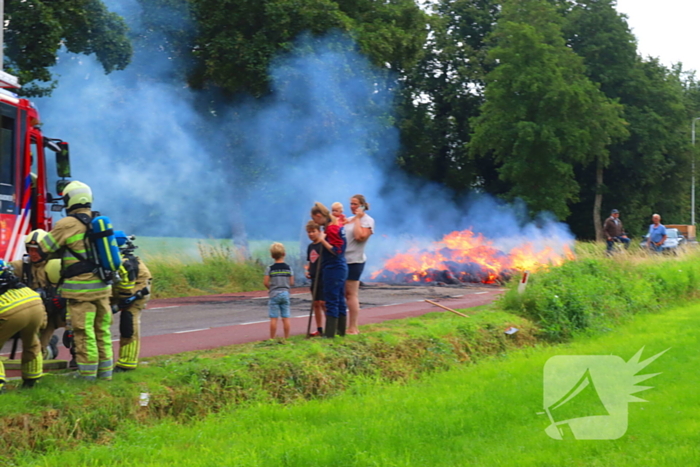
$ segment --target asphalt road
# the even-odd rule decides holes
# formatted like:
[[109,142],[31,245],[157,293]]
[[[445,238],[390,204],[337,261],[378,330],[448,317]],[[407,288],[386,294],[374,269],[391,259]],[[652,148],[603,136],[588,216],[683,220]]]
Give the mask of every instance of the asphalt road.
[[[167,334],[205,328],[211,328],[252,323],[261,321],[268,322],[267,305],[267,293],[235,294],[231,296],[217,296],[217,301],[207,301],[207,297],[200,297],[194,304],[185,299],[153,300],[145,312],[142,321],[142,336]],[[425,299],[438,300],[457,298],[469,294],[487,291],[494,291],[493,287],[427,287],[370,285],[362,288],[360,293],[362,309],[373,308],[420,301]],[[291,301],[292,317],[309,317],[311,304],[310,295],[306,289],[295,289]],[[112,329],[118,332],[117,328]]]
[[[152,300],[142,316],[142,357],[208,348],[267,339],[267,293],[263,291],[209,296]],[[493,300],[503,290],[497,287],[476,285],[454,286],[406,286],[370,284],[360,290],[361,303],[360,324],[423,314],[432,311],[444,311],[424,302],[426,298],[454,308],[465,308],[484,304]],[[292,334],[305,334],[310,309],[310,294],[307,288],[296,288],[292,293]],[[113,338],[118,336],[118,314],[112,327]],[[9,341],[2,348],[0,355],[7,355],[11,349]],[[61,347],[61,358],[68,358],[67,351]]]

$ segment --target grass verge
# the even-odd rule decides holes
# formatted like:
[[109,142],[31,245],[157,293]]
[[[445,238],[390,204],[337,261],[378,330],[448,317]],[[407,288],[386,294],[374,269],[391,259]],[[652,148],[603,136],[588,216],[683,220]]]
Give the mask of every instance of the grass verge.
[[605,331],[625,319],[638,313],[656,310],[674,303],[696,297],[700,288],[700,253],[694,251],[680,256],[650,255],[621,255],[611,258],[591,255],[586,258],[567,262],[560,267],[531,275],[527,288],[523,294],[518,293],[516,281],[512,281],[502,303],[504,310],[526,317],[536,323],[540,329],[540,337],[556,342],[564,341],[577,334]]
[[[188,426],[169,420],[147,429],[132,423],[120,432],[112,446],[85,446],[74,452],[57,452],[38,460],[26,458],[22,465],[57,465],[61,463],[96,466],[136,465],[141,466],[179,465],[188,466],[232,465],[241,466],[380,466],[384,467],[476,465],[481,466],[612,466],[616,467],[698,465],[700,461],[699,430],[700,396],[696,390],[700,377],[695,369],[700,365],[697,330],[700,325],[700,308],[697,304],[641,317],[623,327],[600,336],[581,338],[572,344],[515,351],[502,358],[474,366],[459,367],[404,385],[376,386],[372,381],[355,385],[351,391],[331,400],[315,400],[288,406],[261,404],[235,410],[228,409]],[[559,355],[618,355],[627,360],[643,347],[645,358],[671,347],[669,351],[640,373],[662,373],[644,384],[653,388],[638,395],[651,403],[629,403],[626,434],[619,439],[587,441],[550,439],[544,432],[550,421],[542,414],[542,370],[548,358]]]

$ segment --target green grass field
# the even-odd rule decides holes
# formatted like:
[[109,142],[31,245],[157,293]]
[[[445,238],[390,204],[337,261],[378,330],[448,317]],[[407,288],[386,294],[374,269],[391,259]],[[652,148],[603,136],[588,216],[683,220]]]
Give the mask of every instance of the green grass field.
[[[206,249],[219,249],[223,248],[234,249],[235,245],[230,239],[204,239],[169,237],[137,237],[136,243],[140,248],[136,251],[146,260],[156,261],[171,260],[178,260],[185,263],[201,261],[202,257],[201,253],[202,247]],[[252,258],[266,262],[270,259],[268,249],[272,241],[262,240],[252,240],[248,243]],[[282,241],[290,255],[299,253],[299,240],[288,240]]]
[[[269,248],[271,241],[249,241],[249,256],[236,247],[230,239],[203,239],[164,237],[140,237],[135,240],[138,247],[137,254],[144,259],[154,278],[153,297],[160,298],[243,292],[264,289],[262,282],[265,265],[270,264]],[[286,241],[285,245],[289,256],[288,262],[299,267],[299,241]]]
[[[700,464],[700,396],[697,389],[700,384],[700,348],[697,344],[700,325],[700,303],[642,316],[607,334],[577,339],[571,344],[520,350],[470,366],[432,375],[407,385],[376,385],[370,381],[334,398],[299,403],[288,406],[269,404],[224,411],[189,426],[168,422],[145,428],[133,424],[116,435],[112,446],[92,446],[26,461],[20,465],[150,466],[163,465],[207,466],[222,465],[251,466],[424,466],[428,465],[527,466],[688,466]],[[643,359],[670,348],[668,352],[640,373],[662,373],[643,384],[654,387],[637,395],[649,403],[630,403],[628,432],[620,439],[599,441],[553,440],[544,433],[549,421],[542,413],[542,370],[548,358],[559,355],[618,355],[627,361],[644,346]]]

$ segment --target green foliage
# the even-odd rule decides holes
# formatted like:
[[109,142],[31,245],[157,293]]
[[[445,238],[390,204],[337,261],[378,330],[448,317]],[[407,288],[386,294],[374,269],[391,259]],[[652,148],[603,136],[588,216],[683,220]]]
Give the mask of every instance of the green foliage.
[[50,69],[55,64],[58,51],[63,45],[69,52],[88,55],[94,54],[107,73],[125,68],[131,60],[132,48],[127,36],[127,26],[121,17],[109,11],[101,0],[64,0],[60,2],[44,0],[11,0],[5,2],[5,18],[8,24],[5,33],[5,49],[8,72],[18,76],[23,85],[22,94],[28,96],[47,96],[55,86]]
[[677,70],[669,70],[654,59],[642,59],[637,55],[636,42],[624,16],[617,12],[613,0],[580,0],[568,11],[563,29],[569,43],[575,52],[585,60],[586,75],[601,88],[608,98],[615,99],[623,106],[630,137],[609,146],[610,155],[603,186],[596,188],[594,167],[581,167],[576,175],[582,186],[581,202],[573,206],[569,221],[580,236],[592,237],[590,212],[596,192],[603,194],[603,218],[613,208],[622,209],[627,230],[634,234],[642,234],[653,212],[660,212],[666,223],[688,224],[690,155],[689,144],[689,124],[694,113],[685,107],[692,103],[690,95],[684,99],[681,77]]
[[245,259],[238,249],[224,243],[217,245],[199,244],[201,261],[184,261],[178,258],[168,258],[157,256],[147,262],[149,269],[153,276],[153,297],[160,298],[202,295],[217,293],[232,293],[257,290],[261,290],[264,267],[260,262]]
[[[349,32],[357,41],[361,50],[377,66],[399,71],[411,66],[418,58],[426,33],[426,17],[413,0],[393,0],[388,2],[375,0],[280,0],[231,2],[226,0],[191,0],[192,15],[197,25],[197,38],[193,50],[198,63],[191,80],[195,87],[214,86],[229,94],[248,92],[258,97],[269,93],[269,79],[268,72],[272,59],[281,52],[291,50],[295,40],[301,33],[310,33],[315,36],[334,30]],[[140,0],[146,3],[153,3],[149,0]]]
[[487,55],[486,37],[492,30],[500,9],[500,2],[493,0],[443,0],[436,2],[430,21],[431,34],[425,44],[423,56],[416,65],[407,71],[401,92],[401,100],[398,107],[399,123],[402,134],[402,147],[397,163],[408,172],[441,183],[459,192],[474,186],[492,193],[498,191],[498,181],[493,175],[493,162],[489,157],[470,159],[466,146],[469,141],[471,132],[470,119],[477,116],[483,100],[484,77],[493,66]]
[[611,327],[619,321],[637,313],[656,310],[665,305],[696,296],[700,285],[700,266],[695,255],[679,259],[654,257],[642,261],[637,258],[614,260],[608,258],[571,261],[560,267],[531,275],[526,291],[521,296],[517,291],[517,285],[512,286],[503,299],[503,309],[520,314],[538,324],[545,339],[555,341],[565,340],[579,333],[596,332]]
[[588,164],[600,158],[607,159],[607,146],[614,140],[626,135],[620,106],[605,97],[585,75],[583,61],[565,43],[561,29],[561,18],[547,0],[513,0],[505,4],[492,38],[495,44],[488,55],[499,64],[486,77],[485,101],[481,115],[474,120],[474,133],[470,146],[475,154],[492,154],[500,165],[499,177],[511,185],[509,196],[523,198],[534,213],[547,209],[563,219],[569,214],[568,203],[577,199],[580,187],[574,176],[574,164]]

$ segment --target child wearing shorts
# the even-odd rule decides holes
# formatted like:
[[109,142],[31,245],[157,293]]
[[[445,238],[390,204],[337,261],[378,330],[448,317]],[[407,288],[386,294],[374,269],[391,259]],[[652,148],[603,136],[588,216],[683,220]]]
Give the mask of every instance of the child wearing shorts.
[[294,285],[294,277],[292,269],[284,262],[286,254],[284,246],[280,243],[273,243],[270,248],[270,253],[275,262],[267,268],[263,281],[264,285],[269,291],[270,340],[276,337],[278,320],[281,316],[283,324],[284,337],[288,339],[290,332],[290,287]]

